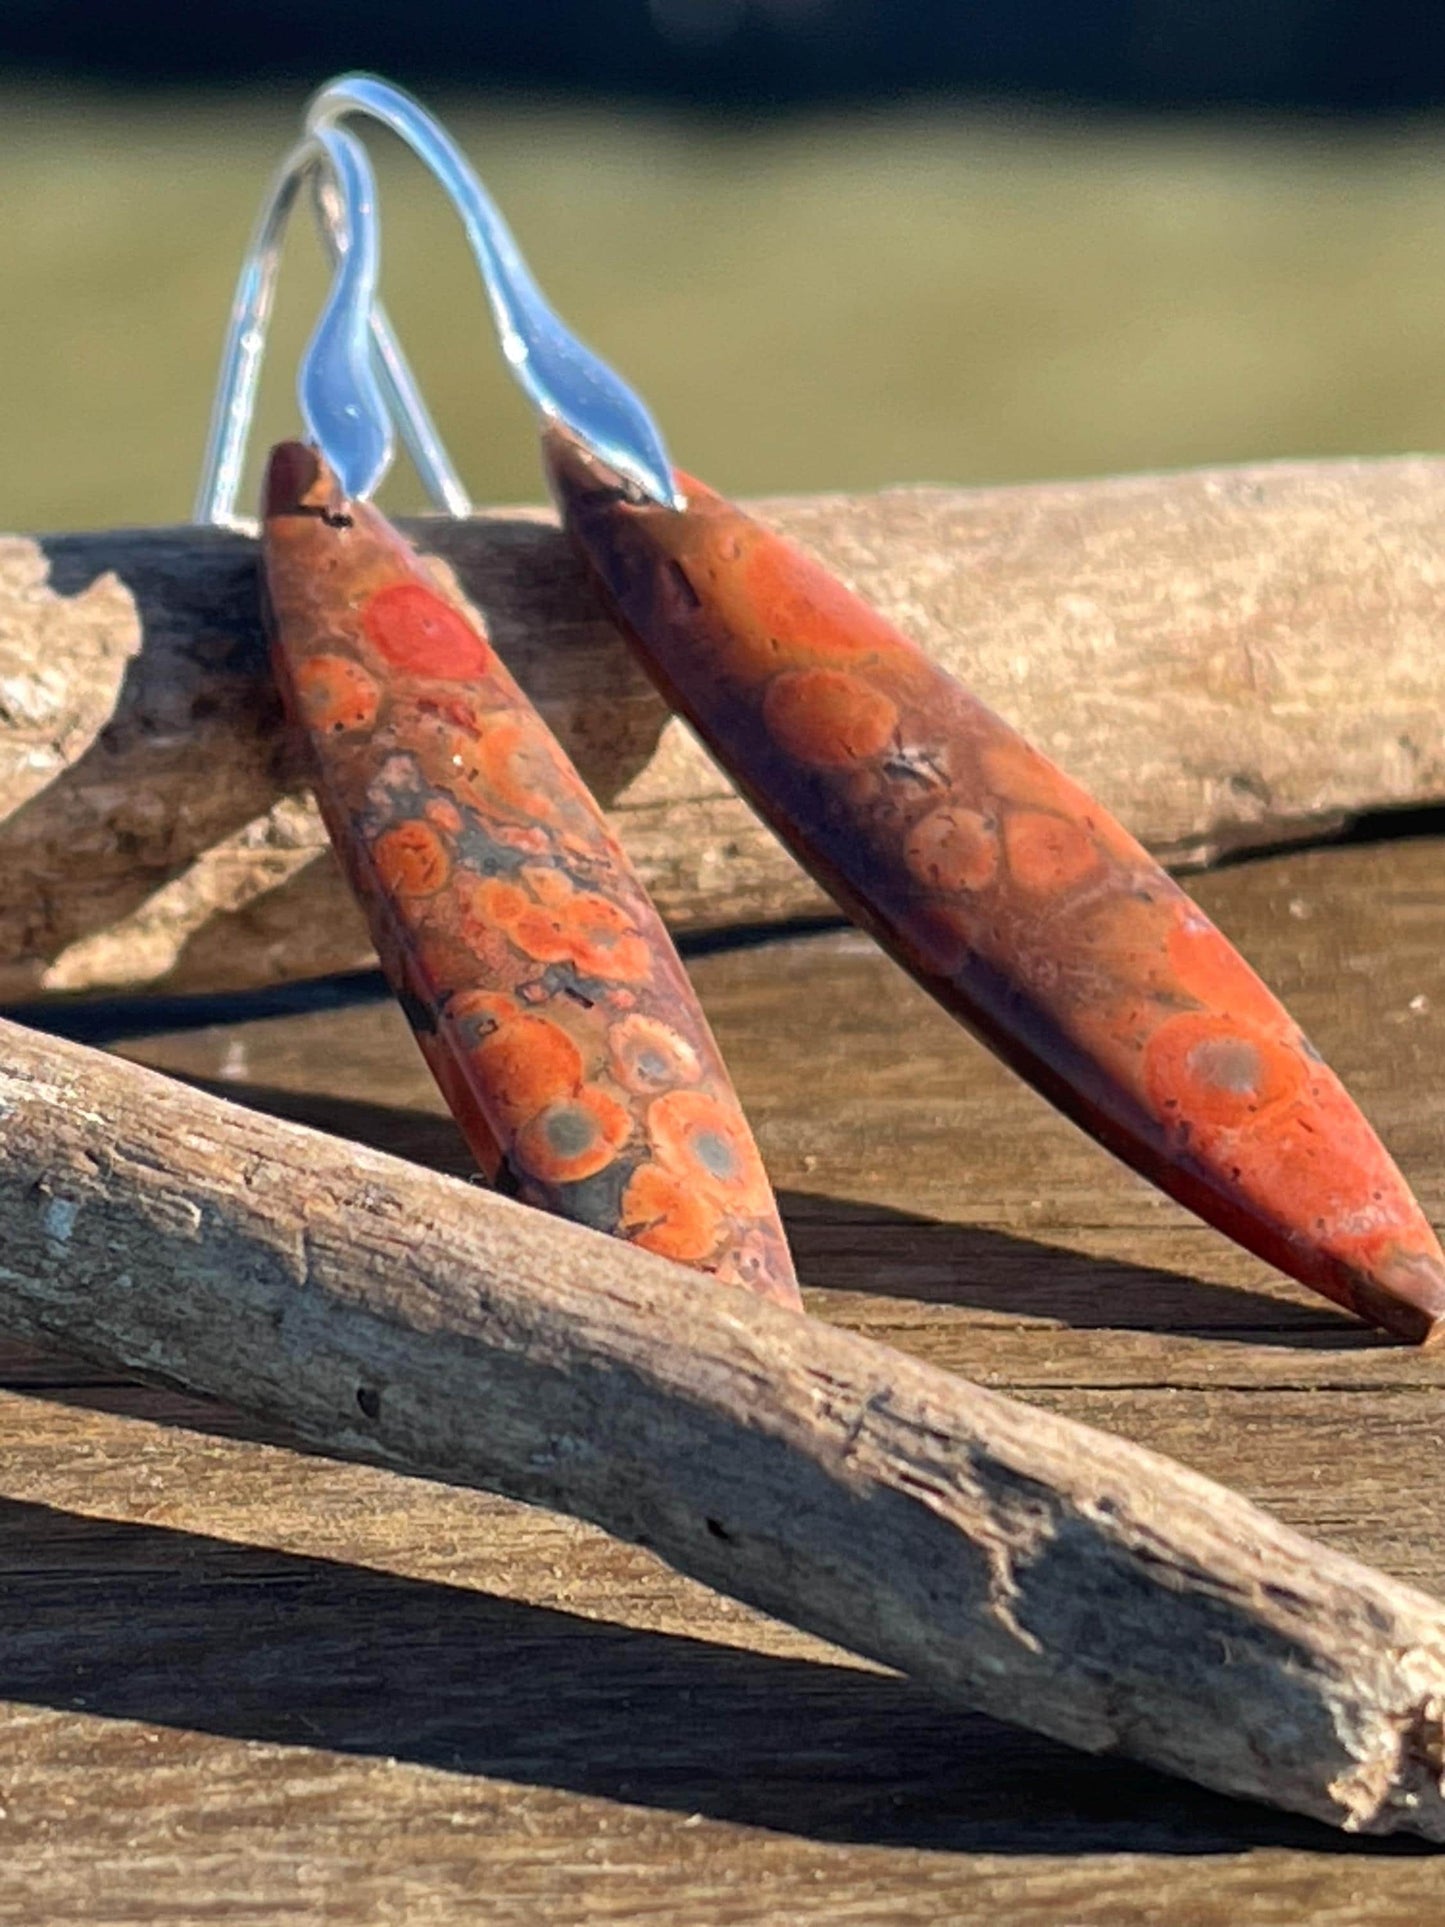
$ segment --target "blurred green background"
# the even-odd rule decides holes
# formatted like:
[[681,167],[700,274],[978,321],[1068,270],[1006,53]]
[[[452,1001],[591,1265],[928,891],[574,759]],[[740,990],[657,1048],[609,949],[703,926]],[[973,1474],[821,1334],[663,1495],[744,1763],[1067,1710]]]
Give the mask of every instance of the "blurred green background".
[[[560,312],[637,385],[660,419],[677,460],[726,489],[746,493],[874,487],[905,481],[976,483],[1278,457],[1416,450],[1445,444],[1445,136],[1433,120],[1321,124],[1092,116],[953,102],[808,110],[766,123],[685,117],[654,105],[542,103],[427,88],[492,186]],[[13,84],[0,101],[0,410],[7,458],[0,467],[0,527],[43,529],[184,520],[195,484],[225,311],[254,210],[310,90],[288,81],[238,94],[108,92],[56,81]],[[536,499],[541,491],[527,409],[505,378],[479,289],[452,219],[415,163],[379,136],[389,305],[478,500]],[[257,445],[295,429],[292,377],[323,283],[310,223],[297,223],[287,262]],[[419,492],[401,463],[385,499],[414,507]]]

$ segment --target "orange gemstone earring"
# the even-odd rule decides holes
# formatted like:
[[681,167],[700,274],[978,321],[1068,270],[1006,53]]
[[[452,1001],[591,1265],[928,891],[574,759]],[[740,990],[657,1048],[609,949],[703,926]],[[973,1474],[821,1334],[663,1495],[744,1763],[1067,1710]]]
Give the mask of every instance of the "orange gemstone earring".
[[[490,1180],[524,1201],[610,1233],[796,1308],[801,1302],[771,1188],[712,1035],[666,930],[582,780],[493,649],[480,618],[368,501],[391,463],[391,404],[425,420],[402,363],[375,357],[369,332],[380,252],[369,162],[351,135],[321,130],[288,160],[263,213],[237,294],[197,519],[230,523],[283,230],[299,187],[315,182],[338,240],[335,284],[302,366],[299,395],[309,440],[275,448],[267,470],[261,536],[263,595],[273,666],[331,838],[366,913],[383,969],[472,1152]],[[465,499],[429,421],[428,476],[455,507]]]
[[391,127],[434,169],[457,205],[486,283],[511,369],[542,416],[545,465],[562,517],[603,598],[646,670],[800,862],[924,987],[1045,1096],[1108,1149],[1234,1239],[1317,1291],[1406,1339],[1424,1341],[1445,1332],[1445,1254],[1396,1166],[1340,1083],[1260,979],[1182,890],[1098,803],[816,562],[704,486],[673,470],[655,426],[631,390],[567,332],[542,297],[497,209],[447,132],[406,95],[376,79],[349,77],[323,89],[309,111],[312,129],[363,113]]

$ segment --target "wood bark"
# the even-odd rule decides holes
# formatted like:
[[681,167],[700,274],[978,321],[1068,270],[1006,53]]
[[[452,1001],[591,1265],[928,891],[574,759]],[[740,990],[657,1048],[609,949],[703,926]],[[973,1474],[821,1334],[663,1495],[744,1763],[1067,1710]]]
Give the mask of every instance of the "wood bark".
[[[1327,831],[1361,811],[1445,801],[1445,738],[1438,669],[1438,531],[1445,506],[1445,461],[1412,459],[1266,467],[981,491],[931,489],[762,503],[761,513],[808,546],[1087,785],[1166,860],[1179,865]],[[173,529],[0,539],[0,998],[79,990],[237,988],[362,966],[370,949],[313,809],[287,771],[258,625],[253,545],[217,531]],[[506,658],[601,798],[665,917],[681,931],[804,917],[829,907],[655,697],[598,611],[563,541],[541,510],[425,526],[425,540],[459,572]]]
[[870,1341],[737,1294],[705,1289],[685,1270],[399,1160],[237,1108],[115,1060],[0,1024],[0,1317],[14,1331],[228,1400],[333,1451],[555,1507],[653,1548],[683,1572],[907,1673],[949,1697],[1095,1752],[1117,1751],[1216,1787],[1369,1832],[1405,1828],[1445,1841],[1445,1612],[1423,1595],[1293,1532],[1234,1494],[1142,1449],[998,1396]]

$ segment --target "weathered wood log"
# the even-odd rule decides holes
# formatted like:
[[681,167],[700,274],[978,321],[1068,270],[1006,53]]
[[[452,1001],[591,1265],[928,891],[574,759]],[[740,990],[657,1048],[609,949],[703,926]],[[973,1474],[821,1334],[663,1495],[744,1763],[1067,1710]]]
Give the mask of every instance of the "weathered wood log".
[[1445,1840],[1445,1612],[1424,1596],[1293,1532],[1236,1495],[1144,1450],[987,1392],[864,1338],[699,1282],[686,1270],[392,1158],[244,1111],[112,1059],[0,1024],[0,1321],[16,1332],[219,1396],[337,1452],[559,1508],[654,1549],[684,1572],[926,1682],[944,1695],[1093,1751],[1116,1750],[1204,1783],[1366,1831],[1411,1830]]
[[[1445,461],[1417,459],[1269,467],[984,491],[919,490],[763,504],[763,513],[826,560],[1091,788],[1168,861],[1191,865],[1232,850],[1316,834],[1363,810],[1445,800],[1445,714],[1440,701],[1438,532],[1445,507]],[[253,549],[241,536],[178,529],[0,540],[0,998],[79,989],[240,987],[349,968],[369,960],[368,944],[309,802],[290,792],[258,628]],[[652,693],[599,613],[559,535],[540,511],[520,511],[428,528],[427,540],[457,568],[506,657],[603,800],[665,916],[679,930],[773,921],[827,906]]]

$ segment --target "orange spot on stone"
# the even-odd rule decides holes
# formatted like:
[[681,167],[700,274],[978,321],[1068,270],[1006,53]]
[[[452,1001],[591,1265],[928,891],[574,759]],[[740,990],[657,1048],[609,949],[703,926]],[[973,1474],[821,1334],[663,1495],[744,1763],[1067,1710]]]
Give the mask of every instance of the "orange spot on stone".
[[531,905],[507,927],[513,942],[535,961],[545,964],[572,961],[575,945],[558,917],[540,906]]
[[398,895],[420,897],[435,894],[444,884],[451,869],[451,860],[436,833],[428,823],[411,819],[383,832],[373,847],[373,859],[378,876],[384,887]]
[[1296,1046],[1262,1031],[1241,1027],[1228,1017],[1205,1013],[1180,1015],[1163,1023],[1146,1046],[1144,1064],[1146,1090],[1158,1114],[1168,1121],[1189,1124],[1189,1143],[1209,1152],[1224,1135],[1258,1128],[1269,1115],[1303,1094],[1308,1081],[1308,1064]]
[[361,611],[361,624],[366,637],[391,664],[406,673],[449,680],[482,677],[497,660],[487,642],[471,622],[433,590],[418,582],[402,581],[379,590],[368,599]]
[[508,928],[530,908],[530,900],[526,893],[514,883],[499,878],[485,878],[468,892],[469,900],[479,915],[504,928]]
[[577,780],[563,760],[540,720],[510,713],[485,719],[476,737],[453,753],[461,758],[458,773],[481,787],[504,808],[526,817],[555,822],[559,797],[577,789]]
[[675,1085],[695,1083],[702,1072],[697,1053],[686,1039],[662,1023],[642,1015],[632,1015],[614,1025],[607,1036],[613,1072],[627,1089],[652,1096]]
[[583,1079],[583,1062],[580,1050],[570,1036],[551,1020],[535,1015],[521,1014],[506,1019],[471,1052],[471,1061],[501,1122],[515,1130],[551,1104],[576,1092]]
[[762,1163],[740,1111],[698,1091],[674,1091],[655,1100],[647,1109],[647,1130],[659,1161],[681,1177],[737,1210],[762,1212],[770,1209],[771,1193]]
[[1100,849],[1088,830],[1076,823],[1044,812],[1022,811],[1005,816],[1003,828],[1004,845],[1011,877],[1023,889],[1036,894],[1050,894],[1068,889],[1100,866],[1102,858]]
[[1156,865],[1135,838],[1084,789],[1017,733],[993,719],[994,740],[980,750],[982,770],[990,789],[1000,801],[1071,820],[1085,830],[1096,845],[1126,867],[1152,871]]
[[785,672],[769,684],[762,705],[764,722],[775,741],[786,753],[811,766],[840,768],[875,757],[888,745],[897,723],[897,710],[889,698],[856,675],[834,669],[805,669]]
[[647,1163],[636,1169],[623,1196],[620,1228],[623,1234],[642,1247],[679,1262],[694,1263],[710,1255],[719,1238],[719,1213],[716,1203],[680,1177],[657,1163]]
[[[829,570],[787,542],[734,511],[736,530],[721,522],[709,530],[709,544],[723,563],[713,579],[723,604],[738,604],[750,629],[765,631],[779,642],[782,656],[794,659],[799,653],[845,659],[916,654],[912,645],[877,612],[849,591]],[[731,556],[722,548],[731,533],[735,535]]]
[[650,974],[652,958],[647,942],[639,933],[630,912],[600,893],[577,890],[569,896],[554,896],[555,913],[571,936],[573,957],[581,973],[603,978],[637,982]]
[[580,975],[608,980],[641,981],[651,973],[651,951],[625,912],[597,893],[578,891],[562,873],[529,866],[521,873],[530,883],[545,875],[547,903],[539,903],[519,885],[488,878],[470,893],[465,922],[479,921],[502,928],[513,943],[535,961],[545,964],[571,962]]
[[586,1085],[573,1096],[548,1104],[519,1132],[512,1152],[516,1162],[532,1176],[551,1184],[578,1182],[596,1174],[610,1163],[631,1132],[631,1121],[627,1112],[615,1099],[595,1085]]
[[651,951],[624,912],[600,896],[579,896],[570,919],[574,961],[579,972],[585,976],[635,982],[645,979],[651,971]]
[[293,677],[301,719],[307,727],[319,733],[338,733],[365,729],[374,722],[380,702],[380,688],[361,665],[343,656],[324,654],[309,657],[296,666]]
[[998,864],[998,842],[996,832],[979,812],[947,805],[930,813],[914,826],[905,843],[904,859],[911,875],[927,889],[948,892],[981,889],[994,879]]

